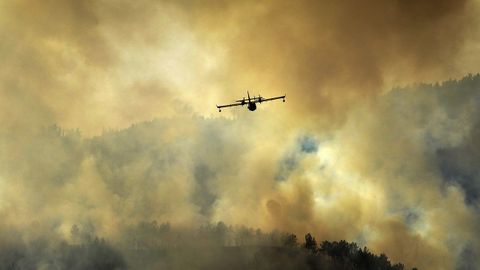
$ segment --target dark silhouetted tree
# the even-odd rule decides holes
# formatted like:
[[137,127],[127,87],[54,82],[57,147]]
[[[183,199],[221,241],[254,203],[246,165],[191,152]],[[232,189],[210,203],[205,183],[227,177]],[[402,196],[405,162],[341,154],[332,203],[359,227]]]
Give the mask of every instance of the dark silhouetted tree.
[[305,242],[304,247],[308,250],[314,253],[317,251],[317,244],[315,238],[309,233],[308,232],[305,236]]

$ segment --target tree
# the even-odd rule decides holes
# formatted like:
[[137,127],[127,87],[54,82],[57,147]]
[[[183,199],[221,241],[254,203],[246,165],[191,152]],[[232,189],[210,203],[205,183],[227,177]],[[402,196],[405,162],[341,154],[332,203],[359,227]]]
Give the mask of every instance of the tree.
[[313,253],[315,253],[317,250],[317,244],[315,238],[309,233],[308,232],[305,236],[305,242],[304,246],[305,248]]

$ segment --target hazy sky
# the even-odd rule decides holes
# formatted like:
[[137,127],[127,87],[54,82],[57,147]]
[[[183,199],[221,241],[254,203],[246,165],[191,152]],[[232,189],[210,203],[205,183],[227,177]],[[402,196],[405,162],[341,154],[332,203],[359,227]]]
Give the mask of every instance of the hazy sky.
[[[113,238],[122,224],[158,219],[185,226],[193,222],[215,222],[222,220],[229,224],[242,224],[267,230],[277,229],[299,233],[313,232],[321,239],[358,241],[398,261],[424,269],[453,269],[467,247],[478,253],[479,231],[479,99],[478,90],[468,88],[457,90],[421,89],[416,83],[436,83],[480,72],[480,2],[471,0],[205,1],[78,1],[74,0],[16,1],[0,0],[0,155],[0,210],[3,214],[2,228],[16,227],[29,236],[32,224],[68,237],[69,227],[85,220],[93,222],[101,234]],[[262,103],[253,114],[244,108],[227,109],[219,113],[214,106],[243,97],[247,89],[251,94],[267,96],[287,94],[287,102]],[[80,151],[67,143],[56,143],[42,137],[41,130],[53,124],[81,131],[83,143]],[[119,138],[102,135],[106,130],[122,130],[155,119],[157,124],[132,128]],[[468,180],[456,181],[461,175],[469,175]],[[398,91],[391,88],[412,86]]]

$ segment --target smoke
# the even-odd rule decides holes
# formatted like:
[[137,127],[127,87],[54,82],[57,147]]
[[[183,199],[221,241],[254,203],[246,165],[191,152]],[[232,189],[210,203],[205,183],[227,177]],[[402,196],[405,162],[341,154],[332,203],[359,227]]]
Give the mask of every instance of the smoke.
[[0,245],[0,266],[4,269],[126,269],[126,264],[125,260],[118,250],[114,248],[104,240],[96,238],[92,239],[81,239],[81,241],[75,244],[70,244],[52,235],[45,235],[35,239],[29,240],[22,239],[22,233],[7,228],[8,235],[2,233]]
[[[312,231],[321,239],[345,239],[366,244],[378,253],[384,252],[393,260],[424,268],[452,268],[468,249],[469,254],[478,250],[468,241],[480,238],[475,229],[478,224],[478,176],[476,145],[478,122],[478,94],[475,90],[480,82],[479,75],[437,85],[421,85],[411,88],[394,90],[378,99],[375,107],[358,106],[342,127],[328,134],[307,135],[302,131],[283,136],[271,134],[270,127],[263,127],[251,119],[207,119],[200,117],[182,117],[144,122],[119,131],[110,131],[92,138],[83,138],[75,131],[65,131],[56,126],[45,128],[31,138],[30,144],[15,148],[18,159],[12,159],[6,154],[2,155],[2,209],[4,227],[18,228],[30,240],[47,233],[71,240],[71,227],[77,224],[93,227],[96,234],[121,243],[128,234],[125,230],[144,221],[157,220],[170,222],[174,227],[189,228],[220,221],[270,230],[292,231],[299,235]],[[14,141],[4,141],[6,153],[16,145]],[[273,126],[286,126],[280,119]],[[461,155],[458,161],[447,160]]]
[[[289,98],[289,103],[295,107],[295,120],[308,118],[317,126],[334,124],[344,119],[345,113],[356,102],[364,102],[391,87],[400,84],[422,81],[434,81],[462,74],[449,61],[461,53],[472,18],[468,10],[471,4],[466,1],[370,1],[366,2],[342,1],[333,4],[326,1],[305,1],[301,3],[284,2],[248,4],[226,8],[226,16],[214,16],[212,20],[193,22],[201,27],[199,32],[215,33],[215,42],[226,43],[231,52],[226,56],[234,75],[231,80],[269,92],[282,91],[295,92]],[[224,25],[235,25],[234,31],[230,26],[225,30]]]
[[[0,3],[0,27],[2,66],[0,70],[0,204],[2,236],[14,229],[21,236],[1,243],[12,243],[20,253],[42,234],[51,237],[53,243],[74,243],[70,230],[74,224],[95,228],[95,234],[118,243],[123,240],[126,228],[144,221],[156,220],[184,228],[217,221],[269,230],[277,229],[302,235],[310,231],[322,239],[358,241],[401,262],[424,269],[450,269],[476,263],[471,258],[463,264],[458,261],[477,253],[478,201],[480,194],[478,163],[478,76],[432,85],[404,86],[423,81],[439,82],[477,71],[478,3],[471,1],[360,1],[245,2],[211,1],[200,4],[180,1],[94,1],[54,1],[41,2],[19,1]],[[244,89],[266,96],[287,93],[286,104],[262,103],[253,115],[236,108],[219,116],[213,105],[237,99]]]
[[212,115],[211,104],[230,100],[245,88],[266,95],[289,92],[289,103],[296,108],[292,113],[281,115],[293,122],[300,119],[311,126],[329,126],[343,120],[347,111],[354,103],[363,102],[395,85],[421,81],[435,81],[475,71],[456,63],[455,58],[465,58],[469,52],[464,45],[475,39],[472,28],[475,23],[475,2],[465,1],[342,1],[333,4],[326,1],[305,1],[293,4],[288,2],[262,3],[254,2],[234,3],[219,1],[200,4],[177,2],[138,1],[134,4],[123,1],[115,3],[63,1],[44,2],[19,1],[2,3],[2,50],[4,57],[2,72],[2,105],[7,113],[1,120],[16,127],[56,123],[68,128],[79,128],[88,135],[98,134],[105,128],[127,127],[132,123],[192,111],[205,116]]

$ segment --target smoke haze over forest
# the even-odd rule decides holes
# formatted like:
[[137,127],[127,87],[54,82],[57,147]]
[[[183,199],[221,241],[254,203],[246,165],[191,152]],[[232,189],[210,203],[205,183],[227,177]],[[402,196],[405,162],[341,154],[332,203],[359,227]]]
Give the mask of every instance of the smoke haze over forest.
[[[377,254],[385,253],[391,261],[422,269],[479,269],[480,241],[480,89],[480,61],[479,2],[474,0],[273,1],[81,1],[68,0],[34,1],[0,1],[0,107],[0,263],[13,261],[16,254],[29,254],[23,267],[50,268],[59,255],[64,265],[89,268],[89,263],[70,264],[73,252],[88,261],[97,253],[127,267],[132,260],[132,236],[149,229],[140,224],[169,224],[170,231],[194,239],[200,227],[221,225],[259,230],[264,234],[295,233],[299,239],[311,232],[320,241],[353,241]],[[260,104],[256,112],[237,107],[219,113],[213,105],[241,98],[246,91],[264,96],[287,94],[287,102]],[[252,245],[223,239],[219,246],[262,246],[256,239]]]

